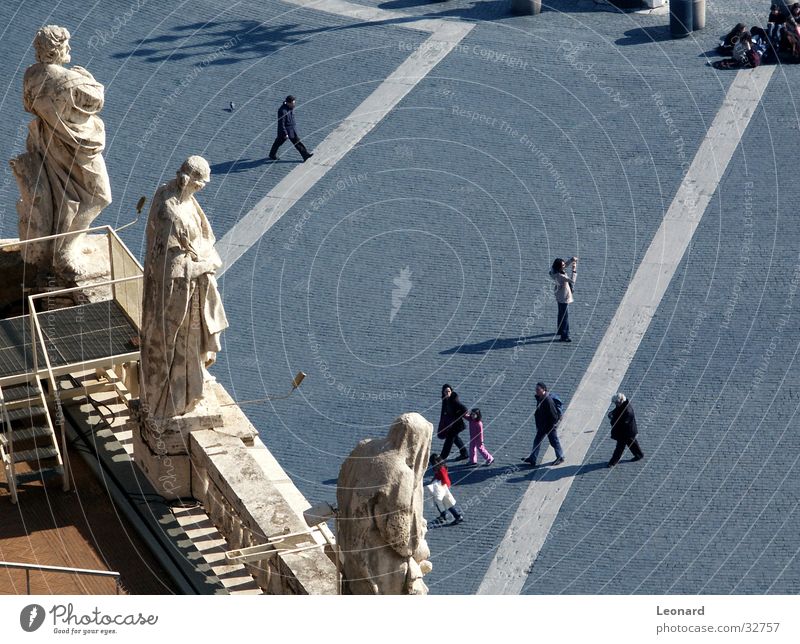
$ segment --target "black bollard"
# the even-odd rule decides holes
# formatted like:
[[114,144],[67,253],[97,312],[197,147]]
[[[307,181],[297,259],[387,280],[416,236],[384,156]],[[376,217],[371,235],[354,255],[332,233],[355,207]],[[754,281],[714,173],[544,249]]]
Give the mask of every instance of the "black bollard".
[[683,38],[688,36],[693,30],[693,0],[670,0],[669,6],[670,12],[670,30],[672,38]]

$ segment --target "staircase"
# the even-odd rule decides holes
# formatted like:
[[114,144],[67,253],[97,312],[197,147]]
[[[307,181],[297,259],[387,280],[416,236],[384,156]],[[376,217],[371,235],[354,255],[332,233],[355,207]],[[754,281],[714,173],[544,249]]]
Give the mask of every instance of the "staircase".
[[[37,378],[32,382],[0,387],[0,454],[13,503],[17,502],[19,486],[39,480],[45,483],[50,479],[56,477],[64,478],[64,465],[51,418],[40,382]],[[23,462],[29,466],[23,473],[18,473],[17,469]]]

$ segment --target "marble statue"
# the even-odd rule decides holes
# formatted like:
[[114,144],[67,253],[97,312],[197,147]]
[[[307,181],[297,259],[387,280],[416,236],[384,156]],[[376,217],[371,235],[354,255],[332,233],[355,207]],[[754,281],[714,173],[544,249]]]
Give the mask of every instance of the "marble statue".
[[180,416],[192,410],[203,398],[204,380],[210,378],[206,370],[214,361],[220,349],[220,334],[228,325],[214,273],[223,264],[214,248],[215,239],[208,220],[194,195],[210,181],[210,169],[206,160],[198,156],[191,156],[182,165],[175,178],[158,188],[153,199],[147,223],[141,330],[141,406],[146,415],[153,419],[167,419]]
[[354,449],[341,467],[337,490],[337,540],[341,550],[345,591],[352,594],[427,594],[427,587],[421,578],[431,570],[430,553],[425,537],[427,526],[423,516],[423,474],[427,469],[433,425],[417,413],[406,413],[394,421],[386,438],[364,440]]
[[[24,109],[36,117],[30,122],[25,153],[10,161],[22,196],[18,203],[20,239],[26,239],[88,228],[103,209],[112,202],[110,184],[102,152],[105,145],[105,131],[103,122],[98,115],[104,105],[104,88],[82,66],[64,67],[70,60],[69,32],[65,28],[50,25],[39,29],[33,41],[37,63],[28,67],[24,75],[22,96]],[[44,270],[52,266],[55,274],[80,275],[83,271],[82,258],[86,234],[77,234],[24,247],[24,260]]]

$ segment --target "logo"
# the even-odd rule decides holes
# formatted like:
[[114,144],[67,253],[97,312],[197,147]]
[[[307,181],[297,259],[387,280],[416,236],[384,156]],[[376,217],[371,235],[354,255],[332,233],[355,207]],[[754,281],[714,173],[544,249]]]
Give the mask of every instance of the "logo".
[[397,287],[392,290],[392,307],[390,313],[390,323],[393,322],[401,307],[404,299],[406,298],[412,287],[412,282],[410,278],[412,274],[409,265],[401,270],[399,275],[393,279],[393,284]]
[[32,604],[23,608],[20,614],[20,625],[23,630],[27,632],[33,632],[40,628],[44,621],[45,617],[45,612],[43,607],[37,604]]

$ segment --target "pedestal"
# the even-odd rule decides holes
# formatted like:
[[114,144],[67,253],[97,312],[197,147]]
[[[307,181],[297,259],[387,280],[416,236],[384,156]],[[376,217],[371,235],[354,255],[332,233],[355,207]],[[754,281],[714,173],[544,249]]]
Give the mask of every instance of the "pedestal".
[[143,414],[137,400],[132,406],[134,460],[161,496],[168,500],[191,497],[191,471],[189,449],[189,434],[194,431],[213,429],[223,426],[222,414],[215,394],[210,386],[206,382],[203,399],[194,409],[182,416],[170,418],[153,418]]

